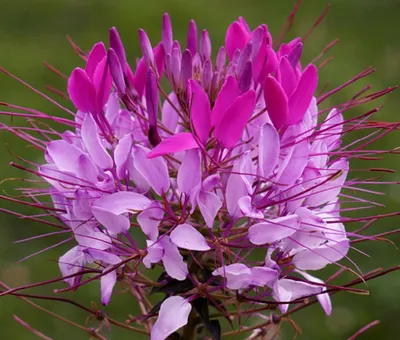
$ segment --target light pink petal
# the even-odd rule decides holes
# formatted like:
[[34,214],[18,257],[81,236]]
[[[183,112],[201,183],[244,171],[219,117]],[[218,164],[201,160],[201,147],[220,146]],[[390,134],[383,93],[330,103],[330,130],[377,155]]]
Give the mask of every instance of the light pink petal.
[[269,286],[271,289],[279,277],[279,272],[276,270],[266,267],[254,267],[251,269],[252,279],[252,285],[258,286],[260,287]]
[[130,226],[130,222],[128,217],[123,215],[118,215],[109,211],[105,208],[94,206],[92,208],[92,212],[97,221],[109,231],[113,233],[119,233],[124,232],[128,230]]
[[206,251],[210,249],[203,235],[191,225],[185,223],[177,226],[170,234],[170,238],[173,243],[180,248],[191,250],[200,251]]
[[213,127],[219,124],[223,117],[225,113],[231,105],[236,97],[238,97],[241,93],[237,80],[232,76],[228,76],[219,93],[216,99],[212,112],[211,119],[211,123]]
[[289,114],[287,122],[288,126],[289,125],[297,123],[301,121],[311,102],[313,96],[316,90],[318,83],[318,79],[317,70],[315,66],[311,64],[304,71],[299,81],[298,85],[296,89],[293,93],[289,100]]
[[277,130],[283,126],[287,124],[288,116],[289,112],[288,103],[288,99],[283,88],[275,78],[268,76],[265,80],[263,88],[264,94],[265,103],[269,117]]
[[120,263],[121,259],[116,255],[107,251],[95,249],[89,249],[88,252],[94,259],[110,265],[115,265]]
[[267,177],[271,175],[277,164],[278,159],[280,151],[280,141],[279,136],[275,128],[271,124],[266,124],[260,129],[259,144],[259,158],[258,156],[259,164],[259,174],[263,177]]
[[[169,100],[165,100],[162,107],[162,124],[168,129],[172,132],[176,132],[176,129],[179,127],[177,123],[178,123],[179,119],[178,113],[176,112],[175,108],[179,109],[179,103],[175,93],[173,92],[168,96]],[[170,100],[174,106],[174,107],[170,104]]]
[[99,132],[96,124],[94,120],[90,114],[87,114],[83,123],[82,128],[81,134],[83,143],[86,149],[93,160],[100,168],[105,169],[111,169],[113,166],[113,160],[104,147],[99,137]]
[[[331,201],[335,199],[340,192],[345,181],[349,170],[349,164],[348,160],[344,159],[340,159],[331,165],[326,172],[324,176],[323,175],[320,181],[324,183],[315,188],[312,193],[307,199],[307,204],[311,206],[318,206]],[[331,176],[335,176],[330,180],[326,180]],[[333,175],[337,174],[337,176]]]
[[294,234],[298,230],[299,226],[299,221],[297,215],[289,215],[287,216],[281,217],[268,221],[255,224],[249,228],[248,234],[250,242],[257,245],[261,245],[278,241]]
[[[312,285],[304,282],[287,279],[278,280],[273,289],[273,295],[276,301],[286,302],[290,302],[302,297],[303,297],[320,293],[322,290],[322,286]],[[286,313],[289,306],[288,304],[280,304],[279,306],[282,313]]]
[[199,146],[195,140],[192,134],[187,132],[183,132],[174,135],[164,140],[154,148],[150,152],[147,157],[149,158],[153,158],[165,155],[166,154],[198,148]]
[[75,68],[72,72],[68,80],[68,93],[70,97],[72,102],[77,109],[83,112],[90,112],[94,113],[96,110],[96,92],[94,87],[90,79],[84,70],[80,68]]
[[279,172],[276,179],[280,184],[285,185],[289,185],[294,183],[302,174],[307,164],[308,160],[309,148],[309,144],[307,140],[304,140],[292,146],[284,161],[280,166]]
[[235,20],[228,28],[225,39],[225,43],[226,49],[229,59],[231,59],[236,49],[242,50],[244,46],[250,38],[250,34],[243,25],[236,21]]
[[256,209],[252,206],[251,197],[249,196],[242,196],[238,201],[238,205],[243,215],[251,218],[255,218],[262,219],[264,216],[262,212]]
[[[63,276],[73,275],[81,270],[85,263],[85,255],[79,246],[75,246],[64,254],[64,255],[59,258],[59,267],[61,272]],[[64,282],[68,283],[72,287],[76,278],[72,277],[73,278],[64,279]]]
[[173,243],[171,241],[169,237],[164,236],[159,240],[164,249],[164,253],[162,259],[163,264],[168,275],[177,280],[181,281],[185,280],[188,274],[188,270],[187,265],[183,260],[183,258],[180,253],[178,247]]
[[204,143],[208,140],[211,128],[211,113],[210,102],[208,96],[196,80],[190,79],[189,82],[191,89],[192,93],[191,110],[191,120],[195,131],[201,142]]
[[100,62],[106,55],[106,49],[103,42],[97,42],[92,48],[89,54],[86,65],[85,70],[86,73],[90,79],[93,79],[94,74],[97,67]]
[[297,80],[295,71],[293,67],[289,62],[287,57],[283,57],[280,61],[277,71],[277,79],[281,85],[284,90],[287,97],[290,98],[290,97],[294,91],[297,86],[298,81]]
[[[78,163],[80,158],[83,153],[83,151],[79,149],[74,145],[70,144],[63,140],[57,140],[49,143],[47,149],[48,154],[54,162],[54,163],[60,171],[65,171],[74,173],[76,171]],[[68,157],[65,156],[68,155]]]
[[219,123],[215,128],[214,134],[217,140],[226,148],[230,148],[234,146],[240,139],[243,133],[243,131],[248,121],[252,114],[255,104],[255,93],[253,90],[249,90],[249,91],[238,97],[234,100],[232,104],[229,108],[225,113],[223,117]]
[[142,230],[147,236],[149,239],[154,241],[157,240],[159,233],[158,227],[164,215],[164,212],[159,203],[153,202],[151,206],[142,212],[137,216],[137,220]]
[[120,214],[128,212],[135,213],[147,209],[152,203],[148,198],[143,195],[134,192],[128,191],[121,191],[115,193],[104,196],[98,199],[94,202],[94,206],[105,209],[110,212],[114,214]]
[[232,289],[244,289],[250,286],[252,279],[252,270],[244,264],[238,263],[225,266],[216,269],[212,274],[215,276],[223,276],[226,280],[226,284],[227,288]]
[[152,263],[157,263],[161,261],[164,253],[164,249],[160,243],[160,242],[147,240],[146,242],[147,246],[147,254],[143,259],[143,263],[146,267],[147,268],[151,268]]
[[219,210],[222,206],[222,203],[219,197],[215,193],[200,191],[198,198],[198,203],[200,211],[206,223],[209,228],[213,228],[215,218]]
[[178,170],[177,181],[178,188],[180,192],[189,195],[193,188],[201,183],[202,172],[201,161],[201,157],[199,151],[196,149],[187,151],[184,157],[181,165]]
[[241,215],[241,212],[238,204],[241,197],[250,195],[248,191],[247,192],[247,187],[241,175],[235,173],[240,171],[238,162],[237,161],[233,169],[233,173],[229,176],[227,183],[226,190],[225,196],[226,194],[226,202],[228,213],[233,217],[237,217]]
[[137,170],[148,182],[155,192],[159,195],[167,192],[170,186],[170,182],[167,164],[163,158],[159,158],[149,159],[148,156],[150,150],[141,146],[135,146],[133,154],[134,158],[134,165]]
[[128,161],[131,156],[133,142],[133,138],[129,133],[122,138],[118,142],[117,146],[115,147],[114,154],[114,160],[115,162],[117,175],[119,179],[125,179],[127,173],[128,167]]
[[334,149],[338,147],[341,142],[340,138],[343,130],[343,116],[338,109],[332,109],[328,114],[325,120],[321,125],[320,131],[320,135],[323,139],[328,148],[329,151]]
[[164,301],[161,305],[157,321],[155,323],[152,328],[150,340],[164,340],[170,335],[184,326],[188,323],[189,314],[190,314],[192,307],[190,303],[187,300],[180,296],[171,296]]
[[347,253],[349,249],[350,244],[348,239],[343,239],[340,241],[329,242],[317,248],[308,250],[308,249],[300,252],[295,255],[292,262],[298,269],[303,270],[318,270],[324,268],[327,264],[336,262],[342,259]]
[[[102,276],[101,277],[100,281],[101,287],[101,300],[103,305],[108,305],[111,299],[113,289],[117,280],[117,275],[116,270],[114,270]],[[107,267],[102,271],[104,272],[111,268],[112,267]]]
[[110,93],[112,85],[112,78],[111,73],[109,68],[107,56],[105,56],[98,65],[95,71],[92,82],[96,92],[96,103],[97,113],[101,113],[103,109],[109,98]]
[[[326,315],[330,315],[332,311],[332,305],[329,293],[325,293],[317,295],[317,298],[321,306],[324,310],[326,314]],[[307,273],[302,271],[298,271],[304,278],[311,282],[319,283],[320,284],[324,284],[324,282],[320,279],[313,276]],[[320,286],[323,287],[322,292],[326,291],[326,287]]]

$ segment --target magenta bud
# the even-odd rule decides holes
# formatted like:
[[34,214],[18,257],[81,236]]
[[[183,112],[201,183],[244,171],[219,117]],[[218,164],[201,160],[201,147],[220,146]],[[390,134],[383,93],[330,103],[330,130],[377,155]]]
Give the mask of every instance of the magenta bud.
[[209,90],[211,84],[212,74],[212,63],[210,59],[207,59],[204,64],[203,66],[202,83],[203,87],[206,92]]
[[239,77],[239,82],[238,84],[241,91],[243,93],[247,92],[250,88],[252,80],[252,62],[253,61],[249,60],[245,63],[245,65],[241,74]]
[[298,42],[297,42],[288,56],[288,60],[293,67],[295,69],[301,57],[303,46],[303,45],[300,41]]
[[193,72],[193,60],[192,55],[189,49],[186,49],[183,54],[182,58],[181,71],[182,85],[184,90],[186,90],[188,79],[192,78]]
[[108,61],[111,74],[113,80],[118,92],[122,94],[126,94],[126,87],[122,68],[118,57],[117,54],[113,48],[109,48],[108,53]]
[[239,77],[240,77],[244,69],[247,62],[248,61],[250,60],[252,53],[252,42],[249,41],[245,46],[242,51],[238,60],[237,67],[237,73]]
[[162,26],[162,41],[164,48],[165,53],[171,53],[173,41],[173,37],[171,21],[169,16],[166,12],[163,17]]
[[218,71],[222,71],[225,66],[226,60],[226,51],[224,46],[221,46],[218,52],[216,59],[216,68]]
[[267,29],[265,25],[261,25],[255,29],[253,33],[252,42],[253,47],[252,50],[252,59],[255,60],[260,49],[262,44],[265,43],[265,39],[267,31]]
[[148,68],[146,78],[146,91],[145,96],[149,122],[149,133],[148,137],[151,144],[155,146],[160,143],[161,140],[158,134],[157,128],[158,110],[158,104],[159,96],[157,82],[157,78],[152,68]]
[[241,55],[241,51],[239,49],[235,49],[234,53],[233,54],[231,62],[234,64],[237,64],[240,56]]
[[119,60],[120,64],[121,65],[125,65],[127,61],[126,62],[126,57],[125,50],[117,30],[115,27],[114,27],[110,29],[109,34],[110,47],[114,50]]
[[194,56],[197,52],[198,40],[197,29],[196,24],[194,20],[191,20],[189,24],[189,26],[187,38],[187,48]]
[[143,55],[145,61],[148,67],[149,66],[154,65],[154,56],[152,47],[149,39],[145,31],[141,29],[139,29],[139,41]]
[[171,75],[173,82],[177,88],[180,86],[181,70],[181,53],[179,49],[175,47],[172,49],[171,62]]
[[200,41],[200,53],[204,61],[210,58],[211,58],[211,42],[207,31],[205,30],[203,30],[201,34]]

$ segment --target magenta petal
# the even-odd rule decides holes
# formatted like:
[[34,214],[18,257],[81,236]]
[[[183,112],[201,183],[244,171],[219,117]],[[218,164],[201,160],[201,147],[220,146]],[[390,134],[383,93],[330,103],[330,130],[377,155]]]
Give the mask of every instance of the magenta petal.
[[275,128],[271,124],[266,124],[260,129],[259,144],[259,174],[263,177],[267,177],[271,175],[277,164],[278,159],[280,151],[280,139],[278,134]]
[[163,46],[160,42],[153,50],[155,61],[156,66],[158,74],[158,77],[161,78],[164,70],[164,63],[165,55]]
[[109,32],[109,36],[110,46],[115,52],[118,58],[120,65],[126,65],[127,62],[126,57],[125,50],[116,27],[112,27]]
[[147,181],[156,193],[159,195],[166,193],[170,185],[170,181],[167,164],[163,158],[159,158],[149,159],[148,154],[150,150],[138,145],[135,146],[133,154],[134,158],[134,165],[137,170]]
[[147,70],[147,66],[144,60],[144,58],[141,58],[138,63],[137,66],[133,81],[133,87],[137,92],[140,99],[143,96],[145,85]]
[[249,119],[252,114],[255,104],[255,93],[253,90],[249,90],[249,91],[235,99],[232,104],[226,112],[220,122],[215,128],[214,134],[217,140],[226,148],[230,148],[234,146],[240,139],[243,133],[243,131]]
[[226,34],[225,41],[226,50],[228,55],[229,59],[232,59],[232,57],[236,49],[242,50],[246,43],[249,39],[250,35],[245,28],[245,27],[238,22],[233,22],[229,27]]
[[289,125],[297,123],[301,121],[310,104],[318,84],[318,79],[317,70],[314,65],[310,64],[304,71],[299,81],[298,85],[296,89],[293,93],[289,100],[289,114],[287,122],[288,126]]
[[95,89],[96,93],[96,108],[98,113],[102,112],[103,109],[109,98],[110,93],[112,85],[112,80],[111,73],[109,68],[107,56],[105,56],[100,62],[97,67],[94,73],[93,78],[93,85]]
[[299,226],[299,221],[297,215],[290,215],[282,217],[255,224],[249,228],[248,234],[250,242],[257,245],[261,245],[278,241],[294,234],[298,230]]
[[[100,281],[101,287],[101,300],[103,305],[108,305],[111,299],[113,289],[117,280],[117,275],[116,270],[114,270],[102,276],[101,277]],[[103,273],[109,269],[112,267],[106,267],[103,271]]]
[[217,96],[212,112],[211,120],[213,128],[214,127],[219,124],[223,117],[225,113],[231,105],[235,98],[241,94],[237,80],[232,76],[229,75]]
[[166,154],[193,149],[199,147],[192,134],[187,132],[183,132],[171,136],[164,140],[154,148],[150,152],[147,156],[149,159],[165,155]]
[[110,48],[107,55],[111,74],[113,80],[116,88],[119,93],[121,94],[125,94],[126,90],[125,81],[122,67],[121,66],[120,62],[116,53],[112,48]]
[[187,39],[187,48],[194,56],[197,52],[198,44],[198,37],[196,24],[194,20],[191,20],[189,24]]
[[106,55],[106,49],[103,43],[101,42],[97,42],[92,48],[89,54],[86,65],[85,70],[86,73],[90,79],[93,79],[94,74],[97,67],[100,62]]
[[196,81],[191,79],[189,82],[191,89],[192,93],[191,110],[191,120],[195,131],[201,142],[204,143],[208,140],[211,127],[211,113],[210,104],[208,96],[202,88]]
[[106,150],[103,145],[99,138],[99,133],[95,122],[91,115],[87,114],[84,121],[82,125],[82,129],[81,133],[83,142],[89,154],[93,160],[100,168],[105,169],[111,169],[113,166],[113,161],[111,157]]
[[287,124],[288,114],[289,111],[288,106],[288,100],[284,90],[275,78],[268,76],[265,81],[263,86],[265,103],[267,110],[269,116],[273,124],[277,130],[283,126]]
[[141,29],[139,29],[138,33],[139,37],[139,41],[143,56],[147,66],[155,65],[154,64],[154,56],[152,47],[149,39],[145,31]]
[[177,178],[177,183],[179,191],[185,194],[189,196],[193,188],[200,184],[201,180],[202,173],[200,152],[196,149],[187,151],[179,168]]
[[170,234],[170,238],[173,243],[180,248],[197,251],[206,251],[210,249],[203,235],[192,226],[186,223],[177,226]]
[[171,21],[169,16],[166,12],[163,16],[162,25],[162,41],[165,53],[171,53],[172,46],[173,42],[173,35]]
[[170,335],[188,323],[189,314],[190,314],[192,307],[190,303],[187,300],[180,296],[171,296],[164,301],[161,305],[159,313],[157,320],[152,328],[150,340],[165,340]]
[[277,71],[277,79],[280,83],[285,92],[287,97],[290,98],[297,85],[296,73],[293,67],[289,62],[287,57],[283,57],[280,61]]
[[72,72],[68,80],[68,93],[70,97],[72,102],[77,109],[83,112],[95,112],[96,108],[96,93],[92,83],[90,79],[84,70],[80,68],[75,68]]

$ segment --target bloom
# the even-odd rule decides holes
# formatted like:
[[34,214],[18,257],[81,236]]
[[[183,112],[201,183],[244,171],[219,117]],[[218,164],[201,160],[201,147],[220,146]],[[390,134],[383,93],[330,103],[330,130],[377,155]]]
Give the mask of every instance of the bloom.
[[[195,22],[190,22],[186,49],[174,40],[169,15],[163,17],[162,41],[153,48],[144,30],[139,30],[139,41],[143,55],[134,71],[128,64],[123,45],[116,28],[110,29],[109,49],[101,42],[94,45],[85,59],[86,67],[73,69],[68,81],[68,94],[77,111],[71,121],[39,114],[34,118],[51,119],[63,123],[69,128],[51,140],[39,140],[46,160],[32,171],[49,185],[44,193],[51,198],[55,211],[53,215],[65,225],[75,240],[73,248],[59,258],[59,266],[69,291],[84,284],[85,267],[91,268],[96,274],[87,280],[99,279],[103,304],[107,306],[118,281],[127,284],[140,302],[143,320],[159,315],[150,331],[152,340],[161,340],[191,324],[190,319],[193,306],[207,332],[214,334],[221,332],[219,322],[210,319],[208,308],[213,306],[229,319],[229,311],[218,301],[223,297],[276,306],[284,316],[292,304],[315,296],[328,316],[332,308],[329,293],[330,285],[310,273],[331,265],[348,258],[352,240],[364,239],[360,234],[346,232],[340,198],[347,197],[354,203],[363,202],[356,197],[343,196],[343,188],[355,189],[369,181],[349,176],[350,159],[365,154],[357,142],[343,146],[342,137],[348,130],[371,129],[370,114],[346,119],[342,116],[349,106],[358,104],[357,98],[326,111],[319,108],[322,98],[317,96],[318,70],[314,64],[301,64],[303,46],[300,37],[274,48],[272,38],[265,24],[251,30],[244,19],[240,18],[228,27],[224,46],[220,47],[214,61],[211,55],[211,41],[207,31],[201,32],[199,42]],[[165,293],[167,297],[151,308],[140,300],[153,291]],[[37,146],[37,138],[15,127],[1,126]],[[156,283],[146,276],[155,265],[162,273]],[[386,93],[382,91],[359,99],[360,103],[374,99]],[[164,79],[170,84],[170,92],[164,90],[161,85]],[[392,129],[397,125],[380,123],[379,128]],[[368,154],[378,154],[382,151],[368,150]],[[365,139],[375,139],[373,133]]]

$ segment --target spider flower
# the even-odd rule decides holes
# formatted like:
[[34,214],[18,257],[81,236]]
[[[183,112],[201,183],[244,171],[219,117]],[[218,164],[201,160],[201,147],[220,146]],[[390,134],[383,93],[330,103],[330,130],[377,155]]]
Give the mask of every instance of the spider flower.
[[[185,335],[199,325],[194,310],[199,315],[204,331],[219,339],[220,328],[218,320],[210,320],[208,308],[214,307],[231,321],[230,309],[220,300],[231,298],[250,303],[244,313],[252,314],[252,308],[268,303],[286,315],[292,303],[302,303],[302,299],[316,297],[327,315],[333,310],[328,289],[335,287],[318,279],[318,271],[329,265],[347,269],[339,260],[346,259],[353,266],[348,256],[352,240],[365,239],[362,235],[346,231],[340,197],[356,203],[365,203],[362,199],[343,193],[344,188],[358,188],[369,181],[351,177],[349,172],[351,159],[385,152],[365,149],[378,132],[372,133],[346,146],[342,137],[350,131],[380,128],[386,133],[398,125],[368,122],[375,110],[356,117],[343,117],[349,108],[377,98],[393,89],[363,96],[361,92],[348,102],[329,108],[320,109],[320,104],[337,89],[318,97],[318,69],[315,64],[302,61],[303,41],[297,38],[286,44],[274,43],[266,24],[251,30],[242,17],[228,27],[224,46],[219,48],[214,60],[209,34],[205,29],[198,35],[195,21],[190,22],[186,47],[174,39],[169,15],[163,17],[162,39],[154,49],[144,30],[139,30],[139,41],[143,56],[134,68],[128,65],[124,47],[116,28],[110,30],[109,49],[102,42],[96,43],[88,54],[82,55],[86,64],[73,70],[66,86],[74,108],[71,119],[53,117],[27,108],[22,116],[32,119],[52,120],[65,125],[65,130],[58,134],[46,125],[32,125],[32,129],[2,125],[7,130],[28,141],[44,153],[45,162],[30,170],[45,181],[48,189],[36,191],[51,198],[52,206],[37,199],[34,191],[25,190],[26,195],[60,223],[72,235],[71,249],[59,257],[59,268],[68,287],[58,292],[76,288],[97,278],[101,283],[101,302],[108,305],[118,282],[126,283],[138,298],[155,291],[166,293],[166,297],[150,310],[148,304],[140,304],[143,314],[134,319],[144,321],[153,340],[163,340],[182,328]],[[161,274],[157,282],[150,279],[157,268]],[[87,268],[91,268],[95,275],[84,280]],[[158,315],[155,324],[145,322]],[[39,132],[42,140],[28,131]]]

